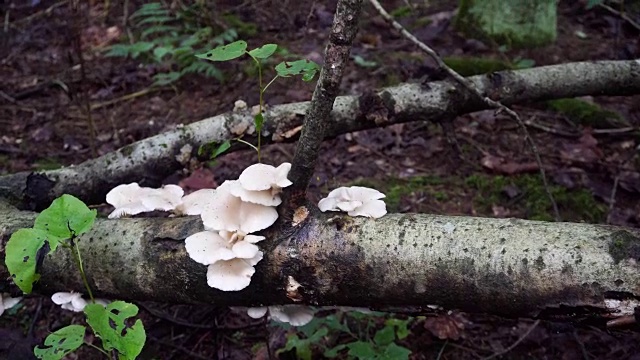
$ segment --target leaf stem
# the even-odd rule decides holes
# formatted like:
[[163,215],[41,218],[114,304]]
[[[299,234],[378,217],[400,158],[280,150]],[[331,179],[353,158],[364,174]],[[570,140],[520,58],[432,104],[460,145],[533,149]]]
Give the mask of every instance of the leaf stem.
[[246,141],[239,138],[238,138],[234,140],[237,141],[241,143],[245,144],[249,146],[258,152],[259,155],[259,149],[257,147],[250,143]]
[[78,266],[85,288],[86,288],[92,303],[95,303],[95,300],[87,279],[86,274],[84,270],[79,248],[76,241],[74,241],[75,236],[70,239],[72,249],[72,253],[77,266]]
[[102,353],[109,359],[111,359],[111,358],[110,354],[106,352],[106,351],[99,347],[93,344],[86,341],[85,340],[84,344],[95,349]]
[[[262,67],[260,61],[255,57],[248,53],[251,57],[256,63],[258,68],[259,76],[259,114],[263,114],[263,101],[264,103],[263,96],[264,90],[263,86]],[[260,150],[261,144],[261,130],[262,132],[261,125],[259,129],[256,123],[256,130],[258,134],[258,144],[256,150],[258,154],[258,162],[261,163],[261,154]]]

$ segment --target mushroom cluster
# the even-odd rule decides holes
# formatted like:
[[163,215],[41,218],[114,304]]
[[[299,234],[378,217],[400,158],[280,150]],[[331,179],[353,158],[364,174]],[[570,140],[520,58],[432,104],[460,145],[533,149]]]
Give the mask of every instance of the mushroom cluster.
[[[69,292],[58,292],[53,294],[51,298],[54,303],[61,306],[63,309],[75,312],[82,312],[88,303],[88,301],[83,298],[81,293]],[[109,301],[102,299],[95,299],[94,302],[101,305],[106,306],[108,305]]]
[[332,211],[341,211],[346,212],[351,216],[362,216],[374,218],[378,218],[383,216],[387,213],[385,203],[381,199],[386,196],[378,190],[369,188],[356,186],[350,187],[340,187],[330,192],[326,198],[321,199],[318,205],[321,212]]
[[203,189],[185,197],[178,210],[185,214],[200,214],[206,231],[194,234],[186,238],[185,243],[187,252],[194,261],[208,266],[207,282],[210,287],[225,291],[239,291],[248,286],[255,271],[254,266],[263,258],[263,254],[255,244],[266,238],[252,234],[270,227],[279,218],[275,207],[281,203],[280,194],[283,188],[292,184],[286,177],[292,164],[284,163],[276,168],[270,165],[260,164],[251,165],[243,171],[238,180],[227,180],[214,191]]

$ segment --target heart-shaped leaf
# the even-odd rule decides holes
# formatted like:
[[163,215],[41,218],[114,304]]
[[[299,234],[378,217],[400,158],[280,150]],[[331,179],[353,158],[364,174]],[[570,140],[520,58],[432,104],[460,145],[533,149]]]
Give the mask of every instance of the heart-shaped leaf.
[[226,61],[234,59],[240,57],[246,53],[247,44],[244,40],[240,40],[232,43],[215,48],[205,53],[196,55],[196,57],[212,61]]
[[41,277],[37,272],[37,266],[40,258],[56,248],[61,239],[56,238],[43,230],[30,228],[25,228],[14,232],[6,245],[5,252],[5,263],[14,282],[24,293],[31,293],[33,284]]
[[249,52],[250,55],[255,58],[264,59],[270,57],[277,49],[277,45],[275,44],[266,44],[261,47],[254,49],[250,51]]
[[61,359],[68,354],[81,346],[84,343],[85,327],[81,325],[69,325],[50,334],[46,337],[43,348],[39,346],[34,349],[35,356],[40,359],[55,360]]
[[132,304],[122,301],[114,301],[105,307],[99,304],[90,304],[85,307],[84,311],[87,317],[87,322],[91,327],[96,335],[102,339],[103,348],[108,351],[114,349],[118,351],[120,355],[119,359],[135,359],[141,352],[146,340],[146,334],[142,323],[140,319],[136,320],[132,327],[128,325],[127,319],[135,316],[138,312],[138,307]]
[[[56,237],[63,239],[68,239],[73,236],[77,236],[89,230],[92,226],[96,217],[96,210],[91,210],[80,200],[68,194],[65,194],[54,200],[52,204],[48,208],[41,212],[35,220],[34,229],[38,229],[43,230]],[[52,246],[52,250],[56,249]]]
[[279,64],[275,67],[278,75],[282,77],[286,77],[298,75],[302,75],[303,81],[311,81],[315,75],[320,69],[319,65],[314,62],[309,60],[303,59],[304,60],[290,61],[292,62],[286,61]]

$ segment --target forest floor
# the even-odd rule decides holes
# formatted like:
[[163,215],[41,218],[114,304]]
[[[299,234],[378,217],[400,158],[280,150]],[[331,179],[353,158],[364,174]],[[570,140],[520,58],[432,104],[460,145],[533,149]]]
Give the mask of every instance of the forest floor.
[[[0,3],[6,21],[0,41],[0,174],[49,169],[78,163],[158,133],[231,110],[239,98],[254,106],[259,101],[254,65],[241,60],[218,65],[225,81],[192,73],[169,85],[154,86],[153,76],[176,67],[154,62],[143,54],[136,59],[104,56],[107,48],[140,29],[123,26],[124,9],[119,2],[85,2],[75,11],[69,1],[41,1]],[[338,345],[355,341],[376,341],[375,333],[391,327],[395,344],[411,351],[410,359],[472,359],[493,356],[518,359],[640,359],[640,335],[637,328],[608,330],[602,324],[538,322],[526,319],[509,319],[452,311],[433,317],[325,311],[308,326],[298,330],[249,318],[242,312],[216,307],[140,303],[141,313],[149,337],[141,359],[267,359],[269,352],[281,358],[318,358]],[[531,151],[520,128],[504,115],[483,111],[456,117],[451,134],[435,123],[420,121],[340,136],[325,142],[310,194],[314,201],[338,185],[359,184],[372,186],[386,193],[389,211],[553,220],[554,216]],[[521,104],[513,108],[526,120],[547,172],[563,220],[640,227],[640,162],[636,148],[640,143],[640,96],[628,97],[584,97],[577,102],[567,101]],[[445,57],[473,57],[494,60],[502,66],[547,65],[574,61],[640,59],[640,30],[621,17],[599,6],[587,11],[583,2],[560,2],[557,43],[540,49],[507,50],[465,38],[452,28],[456,1],[417,2],[412,8],[402,1],[383,1],[409,30]],[[211,20],[213,28],[232,29],[252,47],[275,42],[287,51],[278,52],[278,61],[289,56],[321,61],[334,8],[321,2],[302,0],[294,2],[255,1],[251,2],[217,1]],[[371,7],[367,5],[352,52],[353,60],[343,78],[341,94],[354,95],[385,86],[430,79],[437,71],[426,55],[387,26]],[[42,342],[49,332],[82,318],[55,307],[49,299],[32,297],[0,317],[0,358],[28,359],[33,345]],[[224,155],[190,178],[195,187],[216,186],[258,159],[249,149]],[[269,105],[310,100],[314,84],[283,78],[270,87],[265,99]],[[273,164],[292,160],[295,144],[275,144],[264,147],[262,161]],[[481,72],[487,65],[466,61],[455,65],[463,73]],[[99,358],[100,354],[87,348],[76,357],[82,359]],[[180,173],[167,179],[165,183],[177,183],[189,174]],[[615,204],[610,203],[615,178],[619,180]],[[144,2],[129,1],[129,15]],[[640,10],[626,14],[638,24]],[[180,1],[167,2],[174,13]],[[347,358],[346,349],[337,353],[338,358]],[[379,356],[389,348],[378,346]]]

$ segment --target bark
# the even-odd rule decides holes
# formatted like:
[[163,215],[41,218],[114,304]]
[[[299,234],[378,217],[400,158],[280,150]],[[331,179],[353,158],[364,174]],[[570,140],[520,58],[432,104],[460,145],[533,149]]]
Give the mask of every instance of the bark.
[[[206,267],[190,260],[182,242],[188,235],[203,230],[199,217],[121,219],[115,220],[99,219],[91,232],[82,236],[79,242],[91,286],[99,296],[120,299],[241,306],[290,303],[321,305],[352,305],[383,310],[396,306],[416,306],[420,308],[435,304],[445,307],[510,316],[554,317],[576,315],[602,318],[629,314],[606,309],[605,299],[628,299],[635,307],[640,293],[640,231],[599,225],[539,222],[513,219],[497,219],[411,214],[388,215],[376,220],[352,217],[335,213],[325,214],[312,212],[304,225],[299,225],[295,236],[280,238],[270,233],[267,241],[277,245],[257,267],[250,287],[240,292],[221,292],[206,285]],[[82,282],[68,253],[61,248],[54,254],[46,257],[40,269],[42,277],[34,289],[42,295],[58,291],[83,290]],[[16,228],[32,225],[34,213],[18,212],[8,207],[0,207],[0,214],[5,220],[0,228],[1,245]],[[0,266],[0,290],[8,285],[8,274],[5,266]],[[290,276],[303,286],[296,291],[285,291]]]
[[349,55],[353,40],[358,32],[358,22],[362,7],[362,0],[345,0],[338,3],[325,53],[325,60],[304,123],[300,139],[297,145],[289,177],[293,184],[284,194],[285,212],[289,209],[295,209],[304,204],[306,200],[306,190],[313,175],[326,129],[329,122],[329,118],[335,99],[338,94],[344,70],[349,60]]
[[[136,181],[148,186],[157,186],[161,180],[182,166],[175,158],[184,144],[191,144],[195,150],[201,145],[242,136],[249,141],[254,134],[253,117],[248,111],[218,115],[129,145],[114,152],[72,167],[37,173],[20,173],[0,177],[0,197],[4,197],[23,208],[40,209],[47,207],[53,199],[65,193],[74,194],[87,203],[101,203],[108,190],[119,184]],[[640,60],[571,63],[469,77],[482,93],[506,105],[550,99],[591,95],[631,95],[640,93]],[[452,116],[485,109],[488,107],[477,99],[473,99],[451,82],[439,81],[428,83],[412,83],[388,88],[358,96],[341,96],[336,99],[324,137],[334,137],[340,134],[403,122],[448,119]],[[264,137],[271,142],[294,141],[297,137],[309,103],[302,102],[271,107],[265,114]]]

